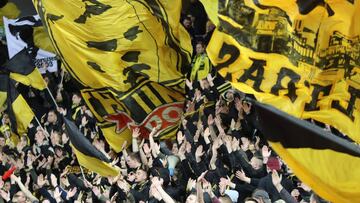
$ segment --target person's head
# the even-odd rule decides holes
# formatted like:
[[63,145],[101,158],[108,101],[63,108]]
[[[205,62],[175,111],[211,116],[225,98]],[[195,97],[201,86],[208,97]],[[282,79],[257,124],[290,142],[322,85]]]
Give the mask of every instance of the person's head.
[[60,132],[56,131],[52,131],[50,137],[51,144],[54,146],[60,144],[61,137],[60,136]]
[[62,147],[58,146],[57,145],[54,149],[55,153],[55,156],[60,157],[62,157],[64,155]]
[[259,203],[271,203],[271,201],[269,195],[265,190],[258,189],[254,191],[252,195],[252,198],[256,199]]
[[24,192],[20,191],[18,191],[13,197],[12,202],[21,203],[26,203],[26,197]]
[[184,203],[196,203],[197,202],[197,198],[196,193],[192,193],[186,198],[186,202]]
[[205,52],[205,45],[202,41],[198,41],[200,42],[197,42],[196,47],[196,53],[197,55],[202,54]]
[[226,99],[230,102],[234,100],[234,91],[233,90],[229,90],[226,94]]
[[57,121],[57,115],[55,111],[54,110],[50,110],[48,114],[47,121],[47,122],[51,124],[55,124]]
[[261,159],[255,156],[253,156],[250,161],[250,163],[253,169],[257,170],[261,168],[263,164]]
[[148,176],[146,170],[142,169],[138,169],[135,174],[135,182],[138,183],[142,182],[146,180],[147,180]]
[[274,170],[279,171],[281,168],[281,164],[278,158],[276,157],[269,157],[269,158],[266,165],[267,165],[267,171],[268,173]]
[[205,78],[201,80],[202,85],[204,89],[209,89],[210,87],[210,85],[207,79],[208,78]]
[[191,28],[192,24],[191,18],[189,17],[185,17],[183,21],[183,26],[187,29]]
[[207,33],[215,29],[215,25],[210,21],[207,21],[206,26],[206,31]]
[[45,135],[42,129],[39,128],[36,133],[35,136],[35,140],[38,145],[39,145],[43,144],[45,137]]
[[10,119],[8,115],[9,114],[4,114],[2,120],[3,124],[7,125],[10,124]]
[[140,160],[140,158],[138,154],[136,153],[130,153],[127,158],[126,161],[127,165],[131,168],[133,168],[131,169],[137,168],[141,165]]
[[0,134],[0,147],[4,147],[6,142],[4,135],[1,133]]
[[6,191],[10,191],[11,187],[11,183],[10,180],[8,180],[4,182],[4,190]]
[[244,203],[262,203],[260,201],[255,198],[249,197],[247,197],[244,201]]
[[74,93],[72,97],[72,101],[73,105],[80,105],[82,99],[79,93]]
[[224,196],[219,197],[219,201],[222,203],[232,203],[233,202],[229,196],[228,195],[224,195]]

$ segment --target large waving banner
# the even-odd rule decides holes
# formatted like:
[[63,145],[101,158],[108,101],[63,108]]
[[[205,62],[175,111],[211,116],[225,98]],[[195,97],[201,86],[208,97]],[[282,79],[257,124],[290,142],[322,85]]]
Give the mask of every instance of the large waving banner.
[[[127,126],[139,126],[145,132],[156,125],[160,125],[164,136],[172,134],[180,118],[183,100],[184,82],[183,72],[188,68],[192,50],[190,38],[185,29],[179,24],[181,7],[181,1],[149,0],[122,0],[118,1],[104,0],[88,0],[84,1],[62,0],[34,0],[33,2],[47,28],[48,32],[57,52],[60,56],[66,69],[83,87],[82,93],[86,102],[97,118],[102,124],[102,128],[108,141],[115,150],[120,150],[123,139],[129,139],[130,132]],[[167,116],[171,118],[170,123],[166,118]]]
[[[300,119],[313,119],[333,126],[356,142],[360,143],[360,14],[360,0],[354,0],[295,0],[284,1],[276,0],[202,0],[211,20],[217,25],[217,29],[214,33],[207,50],[210,59],[221,74],[232,82],[234,86],[244,92],[255,95],[258,101],[269,104]],[[323,197],[333,202],[360,202],[360,194],[358,184],[360,176],[352,170],[359,168],[359,155],[350,155],[343,151],[337,151],[327,142],[319,142],[317,137],[302,139],[293,129],[285,132],[295,132],[291,134],[282,132],[281,123],[264,131],[268,136],[277,139],[269,139],[271,145],[293,170],[296,175]],[[276,116],[268,113],[266,118],[261,118],[265,124],[274,123],[270,119],[277,120]],[[340,139],[329,134],[323,138],[330,140]],[[292,127],[285,119],[282,125],[288,129]],[[347,142],[355,150],[359,151],[359,147]],[[267,130],[272,129],[271,135]]]
[[360,36],[360,1],[314,1],[242,0],[218,1],[202,0],[213,21],[219,23],[207,50],[210,58],[221,74],[231,81],[238,88],[245,92],[254,94],[259,101],[273,105],[290,114],[303,119],[312,119],[332,125],[355,141],[360,143]]

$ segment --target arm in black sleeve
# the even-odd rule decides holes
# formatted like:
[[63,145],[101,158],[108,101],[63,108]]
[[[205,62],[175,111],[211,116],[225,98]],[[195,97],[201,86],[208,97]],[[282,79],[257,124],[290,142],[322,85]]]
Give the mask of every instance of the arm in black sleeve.
[[287,203],[297,203],[297,202],[285,188],[282,188],[281,192],[280,190],[280,195],[281,199],[285,201]]

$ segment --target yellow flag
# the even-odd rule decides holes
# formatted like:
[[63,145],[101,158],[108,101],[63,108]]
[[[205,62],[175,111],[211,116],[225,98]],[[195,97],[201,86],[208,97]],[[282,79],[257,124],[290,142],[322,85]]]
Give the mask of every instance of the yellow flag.
[[209,57],[219,72],[231,80],[236,87],[247,93],[254,94],[259,101],[273,105],[290,114],[303,119],[313,119],[335,127],[355,141],[360,143],[360,36],[360,1],[326,1],[322,3],[301,1],[281,1],[275,0],[253,1],[219,1],[202,0],[211,19],[217,18],[218,24],[215,32],[207,49]]
[[106,0],[77,1],[67,0],[63,1],[55,0],[42,1],[38,0],[32,0],[46,27],[52,42],[66,69],[83,87],[82,94],[86,103],[97,118],[108,142],[117,151],[121,150],[123,140],[130,140],[132,128],[141,127],[144,138],[154,126],[161,126],[160,130],[165,137],[173,135],[179,122],[184,98],[184,72],[189,70],[192,50],[190,36],[180,23],[181,1],[125,0],[116,1]]
[[3,26],[3,16],[4,16],[8,18],[13,19],[17,18],[20,14],[20,11],[15,4],[16,3],[9,2],[11,3],[7,3],[4,5],[0,5],[0,17],[1,15],[0,22],[0,26]]
[[[220,1],[210,0],[201,0],[204,5],[211,20],[218,25],[207,48],[207,53],[215,68],[237,88],[246,93],[253,94],[258,101],[274,106],[279,109],[298,118],[305,119],[313,119],[333,126],[356,142],[360,143],[360,15],[360,1],[301,1],[259,0],[255,1],[239,0]],[[360,167],[359,157],[325,149],[302,147],[294,149],[277,140],[270,140],[272,146],[302,180],[312,186],[315,191],[328,200],[335,202],[360,202],[360,196],[358,184],[360,177],[353,169]],[[295,139],[291,134],[281,136],[289,141]]]
[[114,177],[118,175],[120,171],[117,167],[112,166],[109,159],[101,152],[94,147],[90,142],[79,130],[74,123],[66,118],[64,118],[65,127],[71,143],[71,146],[78,160],[79,164],[85,167],[90,170],[95,172],[105,177]]
[[16,81],[21,83],[25,85],[32,86],[32,87],[40,90],[44,90],[47,86],[39,70],[35,67],[33,71],[29,74],[28,75],[24,75],[16,73],[10,73],[10,78],[14,79]]

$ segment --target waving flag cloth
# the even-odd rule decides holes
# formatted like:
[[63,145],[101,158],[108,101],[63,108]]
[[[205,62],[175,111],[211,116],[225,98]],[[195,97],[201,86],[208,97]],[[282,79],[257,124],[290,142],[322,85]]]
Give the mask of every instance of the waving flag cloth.
[[[271,105],[298,118],[316,120],[333,126],[356,142],[360,143],[360,14],[360,0],[306,0],[291,0],[287,1],[273,0],[201,0],[205,7],[209,16],[217,27],[207,48],[208,55],[217,70],[237,88],[246,93],[253,94],[258,101]],[[296,174],[322,196],[334,202],[360,201],[360,190],[358,184],[360,177],[351,172],[356,168],[360,167],[358,157],[350,155],[343,156],[326,146],[322,149],[315,151],[306,146],[300,147],[298,156],[288,156],[284,154],[289,150],[276,140],[270,140],[274,149],[285,159],[294,170]],[[313,169],[306,168],[300,160],[300,153],[307,151],[312,153],[307,157],[313,167],[318,167],[319,171],[313,173]],[[329,150],[336,155],[333,157],[325,155]],[[354,163],[351,167],[346,168],[348,162]],[[288,134],[290,138],[294,135]]]
[[33,2],[47,29],[54,46],[68,72],[83,86],[82,94],[87,104],[101,124],[101,128],[108,142],[116,151],[120,150],[124,140],[129,140],[131,136],[131,128],[140,127],[143,135],[147,134],[152,127],[160,125],[162,137],[172,136],[177,128],[183,106],[184,77],[183,73],[188,70],[192,49],[189,35],[183,27],[179,24],[181,7],[181,1],[151,0],[121,0],[117,1],[105,0],[88,0],[82,1],[64,0],[34,0]]
[[35,66],[39,68],[40,72],[44,74],[46,71],[51,72],[56,72],[58,69],[57,59],[54,53],[54,49],[42,23],[40,17],[37,15],[13,19],[9,19],[4,16],[4,25],[9,56],[10,58],[14,57],[17,53],[21,52],[24,48],[33,49],[33,58]]
[[18,135],[22,135],[27,132],[27,129],[29,125],[34,118],[34,114],[32,110],[29,106],[26,101],[20,93],[18,93],[15,87],[15,81],[11,79],[8,75],[4,74],[0,74],[0,104],[2,105],[6,104],[7,106],[6,112],[9,115],[12,133],[14,133]]
[[40,72],[35,66],[32,58],[28,51],[28,49],[24,48],[23,50],[19,52],[8,61],[5,63],[3,68],[0,67],[0,71],[3,72],[9,73],[10,77],[16,81],[35,88],[41,90],[45,89],[47,86]]
[[106,177],[110,176],[115,177],[120,173],[119,169],[111,165],[110,160],[101,152],[94,147],[91,143],[80,131],[73,122],[64,117],[65,127],[71,143],[71,146],[80,164],[88,169],[100,174],[101,175]]

